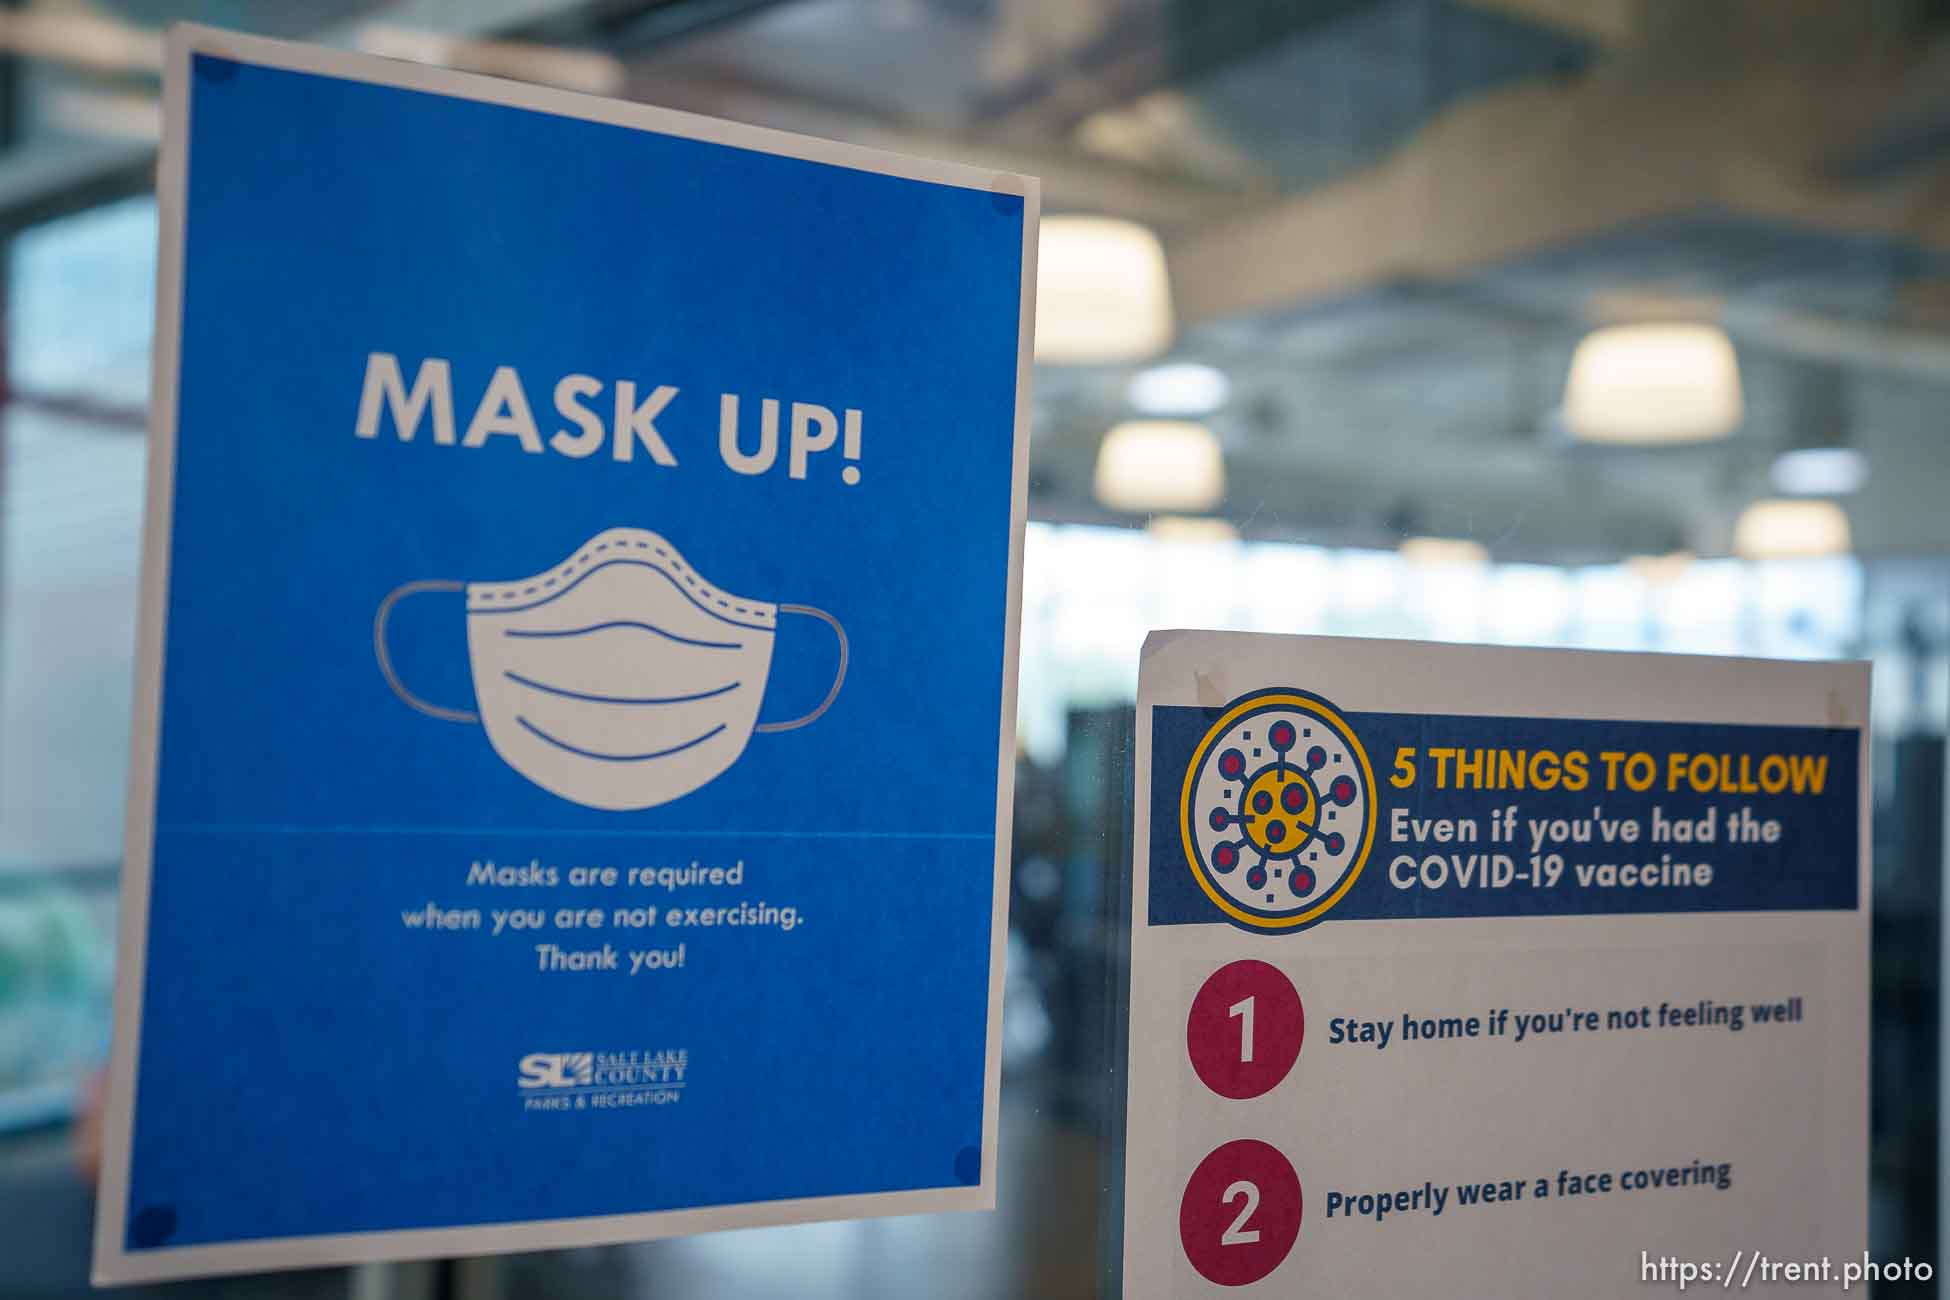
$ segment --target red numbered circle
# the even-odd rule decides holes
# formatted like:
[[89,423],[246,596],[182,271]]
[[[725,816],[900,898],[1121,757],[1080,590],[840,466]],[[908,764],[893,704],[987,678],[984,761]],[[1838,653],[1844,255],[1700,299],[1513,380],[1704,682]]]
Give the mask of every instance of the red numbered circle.
[[1200,1162],[1186,1187],[1180,1209],[1181,1240],[1189,1263],[1208,1281],[1223,1286],[1244,1286],[1266,1278],[1284,1261],[1297,1240],[1302,1218],[1302,1191],[1296,1172],[1278,1149],[1259,1140],[1241,1139],[1219,1146]]
[[1187,1024],[1187,1050],[1195,1072],[1210,1090],[1231,1100],[1261,1096],[1281,1083],[1295,1064],[1304,1038],[1304,1010],[1299,996],[1288,978],[1273,965],[1257,960],[1239,960],[1222,967],[1207,979],[1192,1002]]

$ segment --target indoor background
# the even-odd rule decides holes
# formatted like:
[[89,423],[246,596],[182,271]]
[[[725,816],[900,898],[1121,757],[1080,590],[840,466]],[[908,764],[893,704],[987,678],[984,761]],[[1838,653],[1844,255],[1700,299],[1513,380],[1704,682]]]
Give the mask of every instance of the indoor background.
[[6,238],[0,460],[0,1297],[84,1295],[92,1203],[70,1126],[106,1053],[132,661],[156,236],[159,28],[178,17],[490,73],[1043,177],[1044,188],[999,1211],[801,1227],[636,1246],[162,1288],[231,1296],[1090,1296],[1100,1290],[1126,922],[1116,904],[1129,861],[1130,734],[1138,648],[1147,629],[1188,626],[1686,653],[1869,658],[1876,665],[1871,1249],[1939,1261],[1944,740],[1950,695],[1950,4],[1942,0],[1029,0],[8,0],[0,3],[0,234]]

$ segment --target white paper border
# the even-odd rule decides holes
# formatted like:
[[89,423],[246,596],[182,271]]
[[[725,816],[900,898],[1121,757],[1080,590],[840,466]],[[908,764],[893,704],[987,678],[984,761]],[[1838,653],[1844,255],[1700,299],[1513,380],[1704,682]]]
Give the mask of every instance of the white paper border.
[[[911,157],[665,109],[347,52],[178,24],[167,35],[163,99],[164,130],[158,170],[159,250],[151,395],[149,456],[136,646],[136,670],[114,996],[114,1025],[94,1247],[93,1282],[104,1285],[225,1273],[596,1245],[728,1229],[874,1216],[994,1209],[999,1128],[1000,1049],[1011,841],[1015,725],[1040,189],[1036,178]],[[692,1209],[460,1227],[334,1234],[131,1251],[125,1249],[134,1102],[150,895],[176,441],[191,57],[195,54],[529,110],[926,182],[1019,196],[1024,202],[1006,629],[1001,702],[980,1182],[974,1186],[773,1201]]]

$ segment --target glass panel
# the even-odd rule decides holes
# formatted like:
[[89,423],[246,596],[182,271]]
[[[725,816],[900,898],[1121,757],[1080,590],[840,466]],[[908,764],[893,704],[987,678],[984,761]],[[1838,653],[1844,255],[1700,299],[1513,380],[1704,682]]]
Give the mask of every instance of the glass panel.
[[[0,9],[0,228],[8,232],[6,393],[0,413],[0,1265],[0,1296],[83,1294],[90,1205],[69,1156],[105,1039],[129,716],[156,236],[152,183],[159,25],[186,16],[1044,176],[1047,212],[1131,221],[1157,237],[1169,275],[1171,344],[1116,361],[1038,365],[1023,588],[1018,777],[1007,994],[1001,1202],[997,1213],[802,1227],[365,1274],[372,1294],[702,1296],[1083,1296],[1098,1292],[1105,1192],[1118,1168],[1102,1137],[1122,1099],[1114,1032],[1126,942],[1132,712],[1139,647],[1151,630],[1185,627],[1783,658],[1863,657],[1874,662],[1873,1251],[1936,1260],[1939,1248],[1944,739],[1950,724],[1950,442],[1950,235],[1941,64],[1950,29],[1943,5],[1621,0],[789,0],[783,3],[494,0],[478,4],[34,0]],[[1112,425],[1142,416],[1199,423],[1217,450],[1224,486],[1210,507],[1131,507],[1098,494],[1098,459]],[[1647,404],[1611,380],[1595,334],[1646,347],[1645,326],[1678,395]],[[1839,506],[1849,537],[1828,553],[1806,556],[1809,517],[1761,529],[1749,509],[1780,497]],[[333,1275],[220,1289],[344,1294]],[[1143,379],[1162,361],[1206,369]]]

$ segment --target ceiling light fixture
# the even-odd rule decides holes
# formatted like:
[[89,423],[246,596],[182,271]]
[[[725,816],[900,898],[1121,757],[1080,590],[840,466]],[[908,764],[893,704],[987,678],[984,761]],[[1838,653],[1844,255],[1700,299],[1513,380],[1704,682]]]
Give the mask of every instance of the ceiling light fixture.
[[1168,274],[1162,245],[1148,228],[1128,220],[1087,216],[1043,217],[1039,236],[1035,354],[1038,361],[1059,364],[1103,364],[1147,360],[1171,345],[1174,321]]
[[1420,536],[1403,539],[1397,551],[1403,561],[1414,565],[1428,567],[1482,567],[1490,561],[1489,551],[1483,544],[1469,539]]
[[1209,516],[1157,515],[1147,524],[1146,533],[1159,541],[1200,544],[1223,544],[1236,543],[1240,537],[1235,526],[1225,519]]
[[1195,513],[1212,509],[1224,497],[1225,481],[1223,456],[1217,439],[1209,428],[1195,422],[1149,420],[1120,423],[1105,435],[1096,462],[1094,488],[1098,501],[1109,509],[1138,513],[1161,512]]
[[1775,489],[1789,496],[1829,496],[1848,495],[1858,490],[1868,478],[1867,458],[1859,451],[1849,446],[1807,446],[1782,452],[1772,464],[1770,476]]
[[1230,398],[1230,382],[1225,372],[1207,364],[1192,362],[1175,362],[1143,369],[1133,377],[1127,389],[1127,399],[1132,407],[1142,414],[1160,416],[1199,416],[1211,414],[1224,407]]
[[1654,588],[1670,586],[1675,583],[1691,568],[1697,557],[1691,551],[1679,550],[1663,554],[1633,555],[1626,560],[1627,568],[1641,583]]
[[1760,500],[1747,507],[1736,523],[1734,543],[1735,552],[1746,559],[1810,558],[1846,552],[1852,543],[1847,515],[1834,501],[1811,499],[1774,499]]
[[1592,331],[1580,342],[1574,354],[1565,391],[1563,418],[1573,435],[1584,441],[1618,444],[1652,444],[1703,441],[1726,436],[1739,426],[1745,414],[1737,357],[1728,336],[1714,325],[1673,323],[1612,326]]

